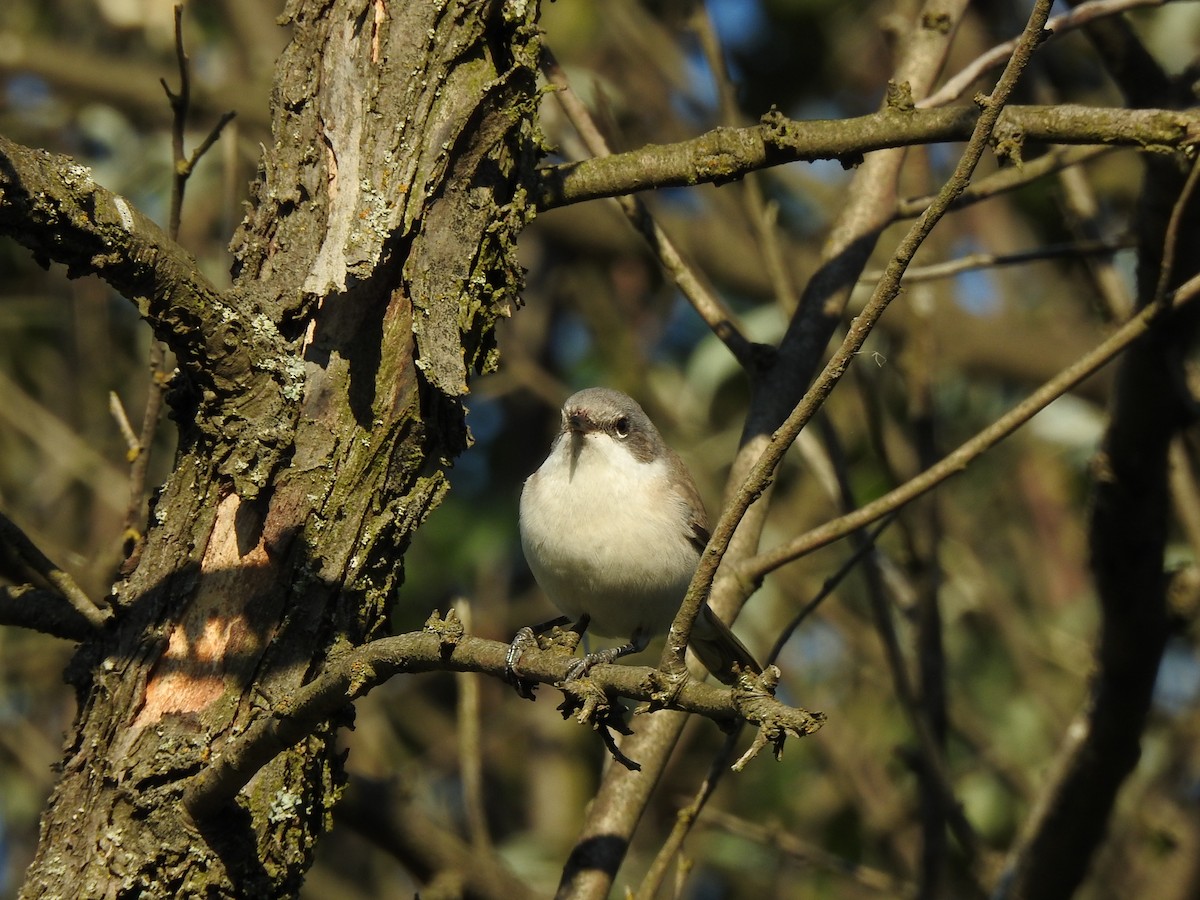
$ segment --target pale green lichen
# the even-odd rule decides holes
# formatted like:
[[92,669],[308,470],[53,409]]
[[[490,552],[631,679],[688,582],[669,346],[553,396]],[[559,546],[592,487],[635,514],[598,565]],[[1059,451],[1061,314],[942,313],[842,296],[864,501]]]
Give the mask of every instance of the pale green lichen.
[[293,821],[297,811],[303,807],[303,799],[300,795],[282,788],[273,797],[268,813],[268,820],[273,824],[281,824]]

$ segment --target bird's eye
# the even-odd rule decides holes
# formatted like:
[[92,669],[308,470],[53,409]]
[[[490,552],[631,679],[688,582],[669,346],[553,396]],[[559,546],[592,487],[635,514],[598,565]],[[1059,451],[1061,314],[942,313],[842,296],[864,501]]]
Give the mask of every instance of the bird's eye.
[[630,423],[628,417],[622,416],[617,419],[614,425],[614,429],[617,436],[622,439],[627,438],[630,432]]

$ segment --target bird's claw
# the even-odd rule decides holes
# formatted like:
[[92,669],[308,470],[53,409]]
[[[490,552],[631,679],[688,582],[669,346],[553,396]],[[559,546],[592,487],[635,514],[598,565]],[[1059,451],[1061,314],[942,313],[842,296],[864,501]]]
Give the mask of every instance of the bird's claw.
[[518,630],[507,650],[505,662],[505,678],[514,688],[521,698],[533,700],[536,687],[536,683],[522,678],[517,671],[520,660],[525,651],[532,646],[537,646],[537,639],[532,627],[525,626]]
[[574,681],[584,678],[596,665],[611,664],[628,652],[625,647],[606,649],[588,653],[572,662],[567,671],[564,681]]

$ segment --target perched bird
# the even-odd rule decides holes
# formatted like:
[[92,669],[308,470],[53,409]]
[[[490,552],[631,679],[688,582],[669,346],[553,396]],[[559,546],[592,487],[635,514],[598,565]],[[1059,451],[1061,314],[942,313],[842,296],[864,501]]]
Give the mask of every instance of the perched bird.
[[[562,613],[602,636],[629,639],[625,646],[585,656],[571,674],[576,677],[598,662],[607,662],[645,648],[651,638],[666,631],[676,615],[708,539],[707,518],[701,498],[683,461],[664,441],[642,408],[630,397],[613,389],[589,388],[570,396],[562,409],[562,427],[541,467],[525,481],[520,504],[520,532],[525,556],[538,583]],[[692,649],[709,670],[727,684],[735,683],[734,665],[761,672],[752,655],[705,603],[689,637]]]

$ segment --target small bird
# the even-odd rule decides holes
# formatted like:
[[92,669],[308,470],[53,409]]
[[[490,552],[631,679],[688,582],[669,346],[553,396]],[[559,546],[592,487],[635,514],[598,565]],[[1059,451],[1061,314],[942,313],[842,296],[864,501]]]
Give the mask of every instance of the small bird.
[[[541,467],[525,481],[520,503],[520,530],[524,554],[538,583],[562,613],[601,636],[629,639],[628,645],[587,655],[570,674],[577,678],[598,662],[607,662],[645,648],[652,637],[667,631],[677,612],[709,538],[705,508],[692,478],[681,458],[667,446],[643,409],[627,394],[607,388],[588,388],[569,397],[562,410],[562,427]],[[761,673],[752,655],[705,603],[689,637],[693,651],[713,674],[728,685],[736,681],[735,665]]]

